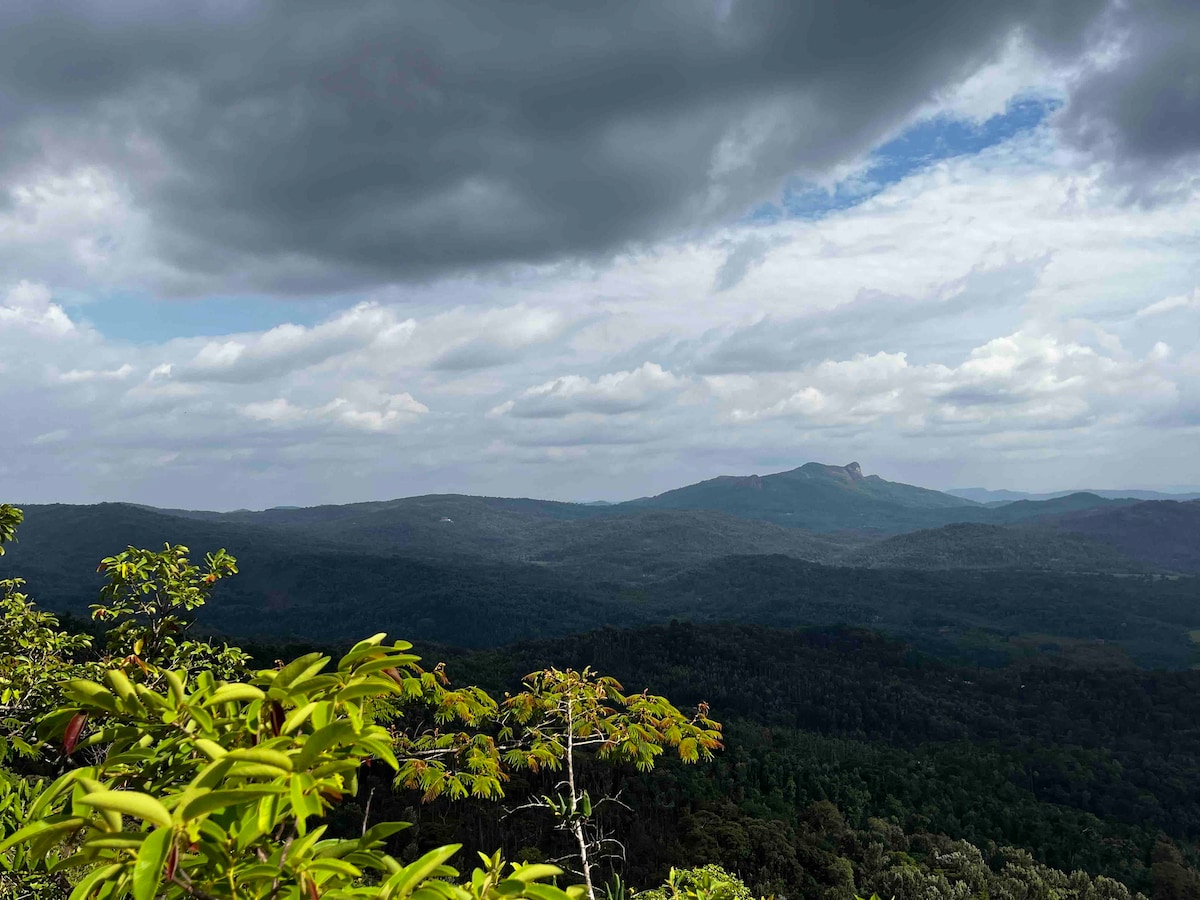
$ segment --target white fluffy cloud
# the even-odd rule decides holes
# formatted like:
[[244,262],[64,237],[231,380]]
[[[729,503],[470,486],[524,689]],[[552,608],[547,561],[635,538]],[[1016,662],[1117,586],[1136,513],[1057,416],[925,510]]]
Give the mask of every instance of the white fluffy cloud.
[[1036,488],[1182,485],[1199,481],[1192,448],[1200,434],[1200,304],[1193,260],[1200,257],[1200,199],[1129,208],[1098,171],[1044,128],[978,155],[935,164],[854,207],[816,220],[744,225],[623,255],[610,265],[535,267],[505,278],[435,281],[353,296],[323,319],[219,335],[134,343],[92,327],[65,298],[78,288],[17,278],[0,290],[0,404],[17,427],[0,462],[0,480],[26,500],[134,499],[159,504],[226,507],[350,500],[445,490],[587,499],[637,496],[716,474],[788,468],[811,459],[860,459],[870,471],[944,487],[968,483]]
[[[848,360],[822,362],[807,371],[782,377],[743,378],[735,390],[722,391],[733,403],[728,416],[736,423],[747,424],[770,418],[789,418],[802,428],[845,426],[880,428],[923,439],[1001,432],[1043,432],[1119,424],[1131,427],[1146,423],[1175,402],[1180,371],[1172,364],[1170,347],[1159,342],[1141,359],[1128,354],[1113,335],[1097,333],[1092,344],[1060,335],[1017,332],[974,347],[958,365],[911,365],[904,353],[860,354]],[[754,401],[775,397],[773,401],[754,406]]]
[[533,419],[554,419],[579,414],[610,416],[643,411],[669,402],[684,382],[656,363],[647,362],[633,370],[605,374],[593,379],[578,375],[565,375],[527,389],[514,400],[509,400],[493,408],[488,415],[493,417],[506,416]]
[[19,330],[50,338],[61,337],[75,330],[75,326],[61,306],[51,301],[51,293],[45,285],[24,280],[8,288],[0,307],[0,328],[15,332]]
[[394,429],[429,411],[427,407],[406,393],[383,395],[369,407],[361,407],[345,397],[339,397],[319,407],[298,406],[282,397],[244,404],[239,410],[242,415],[254,420],[283,428],[335,424],[351,430],[378,432]]

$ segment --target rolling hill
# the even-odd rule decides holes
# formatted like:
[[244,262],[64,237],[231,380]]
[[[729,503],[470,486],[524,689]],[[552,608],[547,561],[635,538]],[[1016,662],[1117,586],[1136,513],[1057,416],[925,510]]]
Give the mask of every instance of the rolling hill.
[[[398,507],[413,527],[393,530],[386,517],[397,510],[325,510],[312,521],[296,522],[311,511],[271,511],[272,524],[259,524],[258,513],[174,515],[126,504],[28,507],[19,541],[0,562],[0,577],[25,576],[31,596],[52,609],[84,614],[101,587],[95,561],[130,544],[153,547],[169,540],[191,546],[194,556],[225,546],[238,557],[241,571],[203,612],[202,625],[230,635],[335,641],[377,631],[466,646],[491,646],[522,638],[566,634],[602,625],[619,627],[682,620],[780,625],[851,624],[887,630],[934,649],[954,648],[985,633],[987,646],[1006,635],[1045,634],[1118,645],[1147,663],[1181,667],[1193,658],[1188,632],[1196,628],[1196,580],[1137,575],[1137,567],[1121,560],[1122,578],[1098,574],[1096,539],[1060,530],[1032,534],[1013,527],[961,525],[873,543],[708,512],[625,508],[571,518],[535,504],[527,508],[471,498],[419,499]],[[1136,506],[1061,515],[1075,527],[1119,534]],[[439,529],[460,539],[439,546],[429,536]],[[479,509],[481,522],[456,530]]]
[[937,529],[930,529],[894,536],[851,552],[842,558],[842,564],[852,566],[930,570],[955,569],[1004,569],[1070,572],[1114,572],[1121,573],[1154,571],[1156,567],[1130,558],[1107,545],[1079,534],[1061,531],[1049,526],[1007,526],[971,523],[957,523]]
[[723,476],[624,504],[643,508],[709,510],[822,532],[846,530],[905,531],[943,521],[938,512],[983,509],[974,502],[932,490],[885,480],[875,475],[865,475],[857,462],[842,467],[810,462],[794,470],[763,476]]
[[1171,571],[1200,572],[1200,501],[1146,501],[1127,505],[1086,509],[1064,514],[1047,520],[1061,530],[1103,543],[1132,558],[1144,561]]

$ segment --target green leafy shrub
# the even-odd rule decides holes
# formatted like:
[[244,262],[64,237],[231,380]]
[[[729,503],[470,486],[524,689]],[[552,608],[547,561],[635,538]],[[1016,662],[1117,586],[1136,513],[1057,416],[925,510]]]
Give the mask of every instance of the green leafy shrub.
[[[574,787],[575,756],[584,751],[650,768],[666,746],[687,762],[710,757],[719,744],[719,727],[703,709],[691,718],[649,693],[625,697],[619,684],[594,673],[548,670],[529,676],[523,692],[499,704],[478,687],[452,688],[441,666],[426,672],[405,641],[386,645],[382,633],[358,643],[330,669],[331,658],[316,652],[253,674],[246,670],[247,655],[235,648],[184,639],[194,611],[207,602],[214,584],[238,569],[224,549],[207,556],[203,568],[190,563],[187,547],[167,545],[161,552],[129,548],[99,564],[108,579],[92,616],[109,626],[105,658],[77,661],[91,640],[61,633],[56,618],[37,610],[13,581],[4,582],[3,673],[0,677],[5,729],[0,758],[10,749],[60,767],[80,762],[49,783],[0,771],[0,887],[14,895],[47,898],[70,891],[70,899],[192,897],[207,900],[368,897],[423,900],[565,900],[592,891],[586,827],[592,800]],[[564,891],[544,882],[565,873],[554,864],[506,864],[498,854],[486,856],[464,884],[447,864],[460,845],[439,847],[405,867],[385,851],[387,839],[407,825],[363,821],[358,837],[329,835],[326,817],[344,798],[357,792],[360,767],[372,760],[391,767],[398,786],[420,789],[425,796],[498,798],[510,770],[568,770],[562,819],[579,839],[581,885]],[[0,509],[0,543],[13,539],[21,512],[6,506]]]
[[[99,764],[72,769],[41,790],[25,813],[28,824],[0,844],[0,853],[19,846],[38,857],[71,840],[79,846],[60,866],[83,871],[71,898],[164,897],[230,898],[377,897],[386,900],[466,900],[469,896],[566,900],[567,894],[540,882],[561,872],[549,866],[504,867],[497,857],[459,888],[443,880],[458,875],[445,864],[459,846],[437,848],[406,867],[382,850],[385,838],[405,827],[401,822],[366,826],[358,839],[330,839],[318,821],[344,796],[355,792],[360,764],[373,757],[399,769],[387,730],[364,719],[363,708],[373,698],[401,693],[397,670],[414,662],[406,644],[383,645],[382,634],[356,645],[327,673],[328,658],[311,653],[278,670],[262,670],[245,682],[221,682],[205,671],[190,679],[182,672],[138,667],[106,670],[103,683],[76,679],[65,687],[73,703],[44,720],[45,735],[60,740],[69,755],[93,746],[106,748]],[[145,685],[159,674],[167,685],[162,691]]]

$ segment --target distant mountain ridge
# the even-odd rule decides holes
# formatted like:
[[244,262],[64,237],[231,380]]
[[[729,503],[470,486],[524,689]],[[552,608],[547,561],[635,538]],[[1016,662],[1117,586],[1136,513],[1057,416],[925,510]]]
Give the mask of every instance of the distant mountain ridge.
[[[371,591],[396,591],[415,606],[434,597],[447,618],[452,607],[468,618],[480,609],[521,608],[520,594],[542,598],[540,615],[570,608],[576,624],[621,623],[633,610],[613,600],[613,591],[646,590],[653,596],[671,581],[728,561],[779,558],[846,569],[941,572],[1040,572],[1066,575],[1200,573],[1200,502],[1140,501],[1078,493],[1043,501],[1025,500],[989,506],[864,474],[860,465],[809,465],[765,476],[726,476],[622,504],[596,505],[526,499],[436,495],[355,504],[229,512],[166,510],[128,504],[27,506],[19,541],[0,562],[0,577],[27,577],[32,593],[57,608],[84,610],[100,587],[95,562],[129,544],[153,548],[167,541],[188,545],[196,556],[225,546],[241,560],[244,574],[232,590],[246,609],[337,604],[340,616],[376,604]],[[465,598],[457,606],[447,585]]]
[[956,488],[945,491],[950,495],[987,505],[1025,500],[1040,501],[1055,499],[1081,493],[1091,494],[1106,499],[1161,500],[1186,501],[1200,499],[1200,492],[1170,492],[1136,489],[1085,489],[1035,493],[1002,489],[996,490],[977,488]]
[[876,475],[865,475],[857,462],[836,466],[812,462],[788,471],[762,476],[722,476],[624,504],[646,508],[709,510],[817,531],[870,529],[890,532],[908,530],[941,521],[934,512],[979,507],[975,502],[929,489],[885,480]]
[[861,466],[808,465],[773,475],[716,478],[638,501],[603,506],[525,499],[438,495],[353,504],[224,513],[157,509],[129,504],[27,506],[19,540],[0,561],[0,577],[26,577],[31,595],[52,609],[84,613],[101,586],[95,562],[129,544],[158,548],[166,541],[188,545],[195,558],[223,546],[238,557],[241,569],[204,621],[229,633],[336,639],[378,630],[395,630],[428,640],[484,646],[532,636],[669,620],[752,621],[786,625],[856,623],[934,643],[968,639],[975,628],[1017,634],[1045,630],[1079,639],[1119,640],[1142,659],[1185,665],[1191,646],[1197,578],[1162,578],[1162,573],[1200,573],[1200,502],[1110,500],[1086,493],[988,506],[863,474]]

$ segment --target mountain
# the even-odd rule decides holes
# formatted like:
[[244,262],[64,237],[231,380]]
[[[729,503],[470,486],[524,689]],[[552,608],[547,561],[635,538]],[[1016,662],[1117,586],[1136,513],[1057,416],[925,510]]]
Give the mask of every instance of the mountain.
[[1024,500],[1050,500],[1078,493],[1090,494],[1106,499],[1161,500],[1183,501],[1200,499],[1200,492],[1164,492],[1149,490],[1097,489],[1085,489],[1040,493],[1036,493],[1008,490],[993,490],[982,488],[957,488],[946,491],[950,495],[987,505]]
[[1077,492],[1050,499],[1042,500],[1021,500],[996,506],[985,507],[977,518],[971,519],[964,517],[961,521],[983,521],[995,523],[1013,523],[1031,521],[1048,521],[1056,517],[1066,514],[1101,508],[1116,508],[1134,505],[1141,501],[1130,499],[1109,499],[1085,492]]
[[1050,520],[1057,528],[1107,545],[1128,556],[1175,572],[1200,572],[1200,501],[1148,501],[1127,505],[1079,510],[1059,516]]
[[895,568],[929,570],[952,569],[996,569],[1041,570],[1063,572],[1113,572],[1124,573],[1153,571],[1154,567],[1127,557],[1101,541],[1046,526],[1007,526],[971,523],[958,523],[950,525],[898,535],[851,552],[842,558],[841,564],[874,568]]
[[[501,590],[495,581],[473,591],[477,597],[520,594],[531,578],[539,591],[597,582],[642,583],[669,577],[730,554],[780,554],[829,563],[864,542],[860,537],[823,535],[715,513],[642,509],[612,510],[568,504],[445,495],[379,503],[254,512],[164,511],[128,504],[26,506],[19,540],[0,561],[0,574],[25,576],[37,596],[60,607],[81,611],[94,600],[102,580],[94,571],[98,560],[131,545],[154,548],[167,542],[188,545],[195,559],[222,546],[238,557],[243,573],[237,585],[259,584],[262,572],[283,572],[291,587],[286,590],[301,607],[310,601],[304,594],[322,595],[321,579],[292,579],[294,572],[364,569],[369,577],[353,571],[343,576],[342,586],[369,584],[392,595],[391,579],[407,583],[402,564],[421,566],[419,582],[460,581],[463,573],[506,572],[509,586]],[[279,590],[263,583],[259,599]]]
[[[886,630],[940,652],[982,640],[981,659],[995,658],[993,644],[1003,636],[1039,634],[1120,647],[1145,663],[1179,668],[1192,661],[1196,579],[1145,576],[1121,562],[1122,577],[1100,574],[1083,549],[1101,537],[1067,537],[1061,523],[1041,551],[1001,530],[952,529],[909,537],[907,557],[900,541],[871,556],[871,544],[860,537],[809,532],[711,512],[623,507],[598,517],[578,516],[556,507],[465,498],[417,498],[410,504],[255,513],[175,515],[124,504],[28,507],[19,540],[0,561],[0,577],[24,576],[31,596],[50,609],[85,614],[102,585],[95,562],[129,544],[154,548],[167,541],[189,545],[195,558],[223,546],[239,557],[240,574],[220,585],[200,624],[230,635],[338,641],[377,631],[464,646],[492,646],[521,638],[560,635],[605,625],[620,627],[671,621],[743,622],[785,626],[844,623]],[[1120,537],[1123,520],[1059,513],[1071,528],[1089,528]],[[1070,571],[1018,571],[1047,566],[1046,553]],[[427,551],[438,534],[446,534],[446,551]],[[1053,547],[1076,547],[1074,556],[1053,557]],[[983,507],[967,507],[966,512],[989,514]],[[1138,506],[1102,510],[1118,514]]]
[[809,463],[789,471],[763,476],[723,476],[624,504],[646,508],[708,510],[822,532],[865,529],[886,532],[897,532],[925,526],[941,518],[938,513],[980,508],[977,503],[936,491],[885,480],[875,475],[864,475],[858,462],[842,466]]
[[[164,526],[169,518],[186,521],[180,533],[228,528],[231,534],[244,535],[248,529],[264,540],[292,545],[300,541],[344,548],[357,553],[396,555],[425,560],[479,560],[536,565],[612,579],[639,581],[673,574],[704,561],[730,554],[778,553],[828,563],[866,539],[851,535],[819,535],[758,520],[706,512],[454,495],[429,495],[386,502],[226,513],[178,510],[146,510],[146,518]],[[65,515],[48,507],[29,507],[26,516]]]

